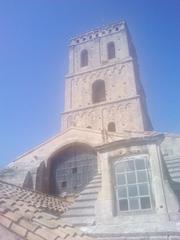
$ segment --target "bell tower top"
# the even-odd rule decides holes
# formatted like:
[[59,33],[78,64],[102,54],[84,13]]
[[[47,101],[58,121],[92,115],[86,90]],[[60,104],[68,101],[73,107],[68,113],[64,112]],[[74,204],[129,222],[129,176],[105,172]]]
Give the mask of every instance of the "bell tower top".
[[122,22],[105,26],[83,34],[72,39],[70,43],[69,62],[69,74],[74,74],[84,72],[95,68],[104,66],[108,64],[111,64],[126,58],[130,55],[128,43],[127,28],[126,24],[123,20]]
[[137,59],[135,51],[126,23],[123,21],[119,23],[106,26],[90,31],[72,39],[70,43],[69,56],[69,70],[66,77],[65,94],[65,111],[62,116],[62,123],[63,129],[73,126],[86,127],[101,130],[105,128],[115,131],[130,130],[144,131],[145,130],[151,130],[152,128],[146,109],[146,104],[144,91],[139,78]]

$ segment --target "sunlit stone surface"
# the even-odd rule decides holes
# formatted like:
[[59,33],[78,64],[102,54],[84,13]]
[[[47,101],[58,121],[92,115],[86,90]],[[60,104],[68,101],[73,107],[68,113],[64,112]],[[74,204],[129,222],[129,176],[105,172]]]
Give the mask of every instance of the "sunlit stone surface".
[[[66,223],[76,227],[98,239],[152,239],[156,240],[167,239],[180,239],[180,136],[160,133],[153,131],[152,125],[147,112],[146,101],[142,84],[140,80],[136,53],[126,23],[122,22],[91,31],[72,39],[70,44],[69,59],[69,69],[65,81],[65,110],[62,114],[62,130],[59,134],[24,154],[8,165],[0,174],[0,179],[5,182],[25,188],[24,201],[28,203],[32,202],[34,214],[40,209],[44,220],[44,211],[52,215],[53,223],[57,223],[59,219]],[[2,185],[2,197],[6,202],[8,185]],[[43,197],[35,193],[29,195],[27,189],[48,194]],[[14,203],[21,199],[23,188],[18,188],[18,193]],[[72,200],[70,206],[63,201],[61,203],[61,197]],[[38,236],[43,233],[39,230],[34,230]],[[34,220],[40,224],[37,213]],[[8,192],[11,196],[16,196],[14,191]],[[49,195],[56,195],[59,200],[55,198]],[[27,232],[32,240],[32,233]],[[10,208],[10,212],[13,205],[9,202]],[[67,239],[73,239],[74,235]],[[31,200],[30,195],[34,196]],[[26,216],[27,212],[22,213]]]

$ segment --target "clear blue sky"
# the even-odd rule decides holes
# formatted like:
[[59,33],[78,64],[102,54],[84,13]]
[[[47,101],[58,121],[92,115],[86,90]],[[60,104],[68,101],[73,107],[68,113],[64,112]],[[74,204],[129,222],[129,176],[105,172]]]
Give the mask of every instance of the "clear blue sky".
[[13,160],[20,154],[59,132],[60,128],[60,114],[63,110],[64,86],[64,76],[67,71],[68,47],[69,39],[73,36],[100,26],[121,20],[126,20],[133,38],[137,51],[139,60],[141,77],[147,97],[148,108],[155,130],[166,132],[180,133],[180,0],[174,0],[0,0],[0,81],[1,85],[0,104],[0,163],[1,167]]

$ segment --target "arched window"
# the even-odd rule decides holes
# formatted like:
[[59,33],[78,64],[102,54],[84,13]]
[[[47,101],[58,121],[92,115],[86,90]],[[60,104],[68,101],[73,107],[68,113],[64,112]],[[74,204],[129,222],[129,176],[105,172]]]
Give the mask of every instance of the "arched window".
[[152,207],[150,182],[149,171],[148,160],[146,156],[135,156],[130,158],[119,160],[115,163],[115,184],[117,205],[119,212],[133,211],[151,209]]
[[108,125],[108,131],[113,132],[117,131],[116,130],[115,123],[114,122],[110,122]]
[[80,58],[81,62],[81,67],[87,66],[88,64],[88,51],[85,49],[81,51],[81,60]]
[[111,59],[115,58],[115,46],[114,42],[109,42],[107,45],[107,49],[108,59]]
[[71,194],[77,192],[81,192],[85,187],[93,178],[97,173],[97,155],[93,148],[83,144],[74,144],[64,149],[56,154],[49,160],[51,165],[50,170],[50,186],[49,193],[59,195],[66,193]]
[[97,103],[103,101],[107,100],[106,99],[105,92],[105,82],[102,80],[99,80],[95,81],[92,85],[92,101],[93,103]]

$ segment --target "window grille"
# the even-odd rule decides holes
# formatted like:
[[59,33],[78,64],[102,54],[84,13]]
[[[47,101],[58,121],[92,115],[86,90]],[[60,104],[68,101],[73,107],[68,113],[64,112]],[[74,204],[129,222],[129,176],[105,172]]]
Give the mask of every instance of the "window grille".
[[152,209],[150,183],[149,170],[147,157],[144,157],[140,156],[142,157],[137,157],[124,160],[116,162],[115,167],[116,195],[119,212],[124,212],[141,210]]

